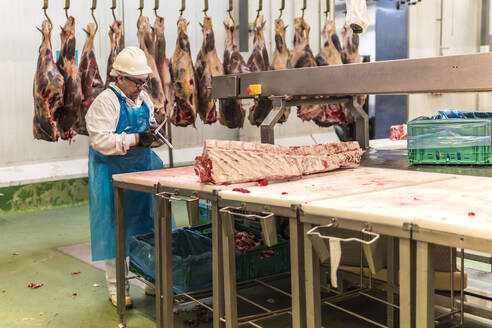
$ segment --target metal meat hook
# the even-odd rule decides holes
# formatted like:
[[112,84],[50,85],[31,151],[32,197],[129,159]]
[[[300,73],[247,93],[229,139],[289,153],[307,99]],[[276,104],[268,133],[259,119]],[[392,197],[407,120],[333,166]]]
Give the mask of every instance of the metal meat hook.
[[143,14],[144,4],[144,0],[140,0],[140,2],[138,10],[140,10],[140,13],[138,18],[137,19],[137,31],[139,26],[139,24],[138,23]]
[[208,0],[204,0],[204,11],[203,9],[204,16],[207,16],[208,6]]
[[281,3],[281,8],[279,9],[280,13],[278,18],[279,20],[282,16],[283,11],[285,8],[285,0],[282,0]]
[[67,19],[69,18],[68,11],[69,8],[70,10],[70,0],[65,0],[65,8],[64,6],[65,14]]
[[[45,17],[49,21],[50,25],[50,33],[52,29],[53,27],[53,26],[52,22],[50,18],[47,14],[48,4],[48,0],[44,0],[42,9],[43,9]],[[42,32],[40,28],[36,27],[40,32]]]
[[231,13],[233,9],[233,0],[229,0],[229,9],[227,11],[229,16],[232,20],[234,23],[234,19]]
[[116,0],[112,0],[112,6],[110,8],[112,11],[112,15],[115,21],[117,20],[116,16],[115,15],[116,4]]
[[256,19],[257,20],[259,16],[261,11],[262,11],[262,2],[263,4],[262,0],[259,0],[259,5],[257,10],[257,14],[255,20],[256,23]]
[[98,23],[94,14],[94,10],[96,9],[97,5],[97,0],[94,0],[92,1],[91,14],[95,24],[95,33],[97,33],[98,29]]
[[158,16],[158,12],[157,11],[159,8],[159,0],[155,0],[154,7],[153,9],[156,17]]
[[181,3],[182,3],[181,8],[179,11],[180,11],[180,16],[179,16],[181,19],[184,9],[185,11],[186,5],[185,0],[182,0]]

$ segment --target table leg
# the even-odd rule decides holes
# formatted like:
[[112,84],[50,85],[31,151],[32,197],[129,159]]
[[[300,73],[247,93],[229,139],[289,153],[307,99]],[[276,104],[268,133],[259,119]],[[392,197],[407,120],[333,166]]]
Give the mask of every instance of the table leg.
[[158,196],[154,196],[154,239],[155,261],[155,279],[156,301],[156,327],[160,328],[163,327],[164,317],[162,301],[163,291],[163,276],[161,272],[162,264],[163,263],[162,256],[162,252],[163,248],[162,243],[162,207],[163,199]]
[[412,300],[411,293],[412,295],[411,282],[411,243],[410,239],[400,238],[399,243],[399,290],[400,294],[399,296],[400,314],[400,328],[412,328]]
[[290,246],[291,274],[291,288],[292,310],[292,328],[298,328],[305,327],[305,309],[306,309],[304,288],[304,266],[303,255],[304,247],[303,249],[304,240],[303,233],[297,217],[289,218]]
[[304,249],[305,273],[306,305],[306,327],[311,328],[317,328],[321,327],[321,306],[320,283],[320,262],[318,257],[315,253],[311,242],[306,233],[312,228],[311,224],[304,223],[303,227]]
[[417,256],[416,275],[417,273],[416,290],[416,326],[418,327],[427,328],[434,327],[434,272],[432,260],[431,261],[430,245],[425,242],[417,241]]
[[[397,247],[397,238],[392,237],[388,237],[387,258],[388,259],[387,264],[387,302],[395,305],[395,292],[394,287],[398,278],[398,262],[395,250]],[[387,305],[387,327],[391,328],[395,327],[395,309],[392,305]]]
[[115,247],[116,277],[116,287],[117,309],[119,315],[120,323],[124,325],[124,315],[126,311],[125,298],[125,284],[126,280],[125,271],[125,251],[124,228],[124,218],[123,195],[123,190],[120,188],[114,187],[114,203],[115,211],[114,215],[115,239]]
[[221,319],[224,315],[224,291],[223,284],[224,280],[223,263],[223,249],[222,224],[219,215],[218,201],[212,201],[212,243],[213,251],[212,249],[213,275],[213,328],[219,328],[225,325],[221,323]]
[[162,261],[161,269],[162,277],[162,287],[163,296],[162,303],[163,323],[162,327],[170,328],[174,328],[173,298],[174,296],[173,292],[172,273],[172,218],[171,201],[168,199],[164,199],[163,218],[164,220],[161,231],[162,240],[162,253],[161,251]]
[[235,247],[234,242],[234,218],[228,213],[221,213],[222,224],[223,258],[224,264],[223,268],[224,276],[225,311],[226,323],[226,328],[238,328],[237,300],[236,281]]

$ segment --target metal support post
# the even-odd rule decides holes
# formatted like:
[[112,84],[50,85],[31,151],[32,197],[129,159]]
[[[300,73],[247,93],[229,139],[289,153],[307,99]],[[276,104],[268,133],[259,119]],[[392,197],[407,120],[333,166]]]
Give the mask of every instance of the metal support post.
[[417,261],[416,270],[417,274],[416,289],[416,297],[417,301],[416,306],[416,327],[429,328],[434,327],[434,273],[433,262],[431,258],[430,245],[425,242],[417,241]]
[[306,323],[306,317],[305,309],[306,309],[304,281],[305,281],[304,272],[304,255],[302,255],[304,240],[302,225],[300,225],[298,215],[294,217],[289,218],[290,246],[291,272],[291,282],[292,304],[292,328],[298,328],[305,327]]
[[[172,136],[172,127],[170,119],[169,121],[168,119],[167,126],[168,141],[172,144],[173,141]],[[173,151],[174,150],[169,147],[168,150],[169,163],[169,167],[172,168],[174,167]]]
[[[154,241],[155,263],[155,280],[156,302],[155,306],[156,308],[156,327],[162,327],[164,321],[163,302],[162,295],[164,295],[163,290],[163,282],[161,270],[163,261],[162,254],[163,247],[162,244],[162,219],[162,198],[156,195],[154,197]],[[157,187],[157,191],[160,189]]]
[[356,141],[358,141],[361,148],[365,149],[369,148],[369,119],[368,115],[362,108],[358,102],[357,96],[352,96],[352,100],[345,105],[355,117],[355,137]]
[[224,283],[223,249],[222,226],[222,222],[220,219],[219,214],[218,201],[214,200],[212,203],[212,243],[213,251],[212,255],[213,285],[213,328],[221,328],[225,326],[221,321],[221,319],[224,315],[225,309],[223,281]]
[[226,328],[238,328],[237,298],[236,281],[235,247],[234,242],[234,218],[230,213],[226,212],[221,213],[222,225],[223,259],[224,263],[223,269],[224,271],[224,280],[225,308]]
[[313,248],[311,240],[306,233],[312,229],[311,224],[303,223],[303,229],[305,250],[304,254],[305,268],[305,277],[306,299],[306,328],[317,328],[321,327],[321,306],[320,283],[320,262]]
[[[156,259],[156,328],[174,328],[173,300],[172,267],[172,226],[171,203],[171,195],[164,193],[160,193],[154,196],[154,213],[155,230],[154,232]],[[161,273],[158,276],[157,272]]]
[[[387,278],[387,302],[391,304],[395,304],[395,293],[394,286],[396,285],[398,278],[398,269],[399,271],[397,252],[395,251],[397,248],[397,238],[393,237],[388,237],[388,242],[387,257],[388,261],[387,266],[388,273]],[[393,306],[387,304],[387,327],[392,328],[396,326],[395,319],[395,310]]]
[[410,239],[400,238],[399,241],[399,288],[400,292],[399,299],[400,312],[399,316],[400,322],[400,328],[412,328],[412,313],[411,309],[412,305],[411,289],[411,267],[412,269],[411,260],[411,244]]
[[262,123],[260,127],[261,143],[265,143],[274,144],[274,127],[276,123],[277,123],[284,113],[286,106],[286,102],[284,97],[273,96],[269,98],[272,100],[272,109]]
[[124,220],[123,193],[123,189],[114,187],[114,201],[115,213],[114,217],[115,233],[115,247],[116,255],[115,253],[116,269],[116,287],[117,311],[119,315],[120,322],[124,327],[124,315],[126,311],[125,292],[125,285],[126,281],[125,272],[125,267],[126,263],[125,256]]

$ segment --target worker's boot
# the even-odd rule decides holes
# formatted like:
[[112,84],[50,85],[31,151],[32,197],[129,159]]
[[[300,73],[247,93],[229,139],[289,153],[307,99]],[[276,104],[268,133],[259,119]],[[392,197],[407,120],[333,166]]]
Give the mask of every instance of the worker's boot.
[[156,294],[156,293],[155,289],[150,287],[146,285],[144,288],[145,295],[151,296],[155,296]]
[[[125,304],[126,308],[131,308],[133,306],[133,302],[130,296],[126,295],[128,296],[125,296]],[[116,308],[117,306],[117,299],[116,295],[110,294],[109,297],[109,299]]]

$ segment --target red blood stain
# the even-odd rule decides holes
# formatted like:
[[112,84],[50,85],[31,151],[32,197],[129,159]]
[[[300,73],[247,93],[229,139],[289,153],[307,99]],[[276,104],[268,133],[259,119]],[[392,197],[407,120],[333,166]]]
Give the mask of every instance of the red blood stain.
[[225,183],[221,183],[223,184],[221,185],[228,186],[232,184],[228,182],[224,182]]
[[370,185],[372,183],[363,183],[365,184],[361,184],[364,185]]
[[419,198],[415,197],[414,196],[414,200],[421,200]]
[[475,216],[475,213],[474,212],[470,212],[469,211],[468,216]]
[[382,183],[376,183],[377,186],[381,186],[385,184]]
[[189,80],[190,85],[194,85],[194,80],[192,79]]
[[401,202],[397,205],[404,206],[408,205],[408,203],[402,202]]
[[283,195],[287,195],[289,193],[285,192],[280,193]]
[[322,160],[322,161],[324,168],[328,168],[329,166],[328,162],[326,160]]
[[72,272],[72,275],[80,274],[82,272],[78,271],[74,271],[76,272]]
[[250,191],[246,189],[242,188],[236,188],[232,189],[232,191],[244,193],[250,193]]
[[43,284],[31,283],[30,282],[27,286],[27,287],[32,289],[36,289],[43,286]]
[[267,186],[269,182],[267,181],[269,180],[259,180],[258,183],[259,186]]

